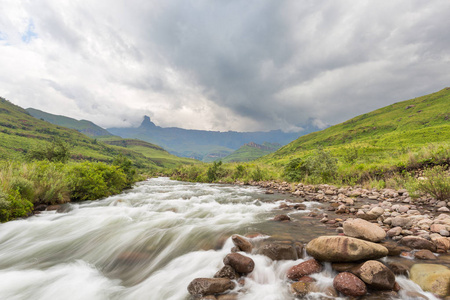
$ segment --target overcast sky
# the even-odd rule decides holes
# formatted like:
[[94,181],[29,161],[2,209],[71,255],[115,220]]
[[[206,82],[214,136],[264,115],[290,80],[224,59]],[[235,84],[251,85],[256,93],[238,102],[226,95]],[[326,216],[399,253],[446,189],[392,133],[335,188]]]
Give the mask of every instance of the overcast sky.
[[287,131],[297,130],[311,122],[319,126],[339,123],[360,114],[397,102],[437,91],[450,85],[450,1],[379,0],[375,1],[303,0],[282,1],[246,0],[95,0],[0,0],[0,95],[25,108],[30,107],[79,119],[86,119],[104,127],[138,126],[146,114],[158,125],[197,129],[246,131],[280,129]]

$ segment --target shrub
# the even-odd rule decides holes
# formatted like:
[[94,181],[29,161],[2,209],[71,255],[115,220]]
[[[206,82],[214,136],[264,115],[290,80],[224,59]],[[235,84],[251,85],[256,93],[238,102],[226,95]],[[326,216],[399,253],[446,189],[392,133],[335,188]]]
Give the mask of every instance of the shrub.
[[440,200],[446,200],[450,198],[450,177],[446,173],[446,169],[442,166],[436,166],[435,168],[429,169],[424,172],[425,179],[418,181],[417,187],[420,192],[427,193],[434,197],[435,199]]
[[214,161],[212,166],[209,167],[207,171],[207,178],[208,182],[213,182],[217,180],[220,176],[222,172],[223,171],[221,167],[222,165],[222,161],[217,162],[215,161]]
[[233,179],[243,178],[244,177],[246,173],[246,169],[244,165],[239,164],[239,165],[236,166],[233,176]]
[[110,166],[103,163],[84,162],[84,163],[75,164],[68,167],[67,173],[71,199],[75,201],[89,200],[93,200],[119,193],[125,188],[127,187],[127,180],[126,176],[122,170],[116,166]]
[[34,185],[35,203],[41,203],[51,205],[65,203],[70,201],[70,195],[68,183],[66,179],[66,175],[63,164],[59,163],[51,163],[43,161],[41,162],[37,162],[33,164],[33,170],[29,177],[32,181]]
[[136,168],[133,167],[132,161],[121,154],[119,156],[114,159],[113,164],[114,165],[118,167],[125,173],[127,180],[127,187],[131,187],[131,185],[135,182],[137,177],[137,173]]
[[9,188],[14,191],[16,191],[19,193],[20,197],[27,200],[32,201],[34,200],[34,190],[33,183],[29,180],[19,176],[15,176],[10,180],[9,184]]
[[0,221],[5,222],[16,218],[23,217],[29,214],[33,209],[33,204],[29,201],[25,199],[22,199],[20,193],[16,190],[12,190],[7,196],[4,192],[0,192]]
[[259,166],[257,166],[257,168],[251,173],[251,177],[253,181],[260,181],[264,180],[265,177],[263,172]]
[[66,163],[70,158],[70,150],[67,144],[60,140],[54,140],[51,144],[44,146],[38,147],[29,151],[27,154],[29,160],[47,160],[51,162],[59,162]]
[[301,158],[297,158],[293,159],[285,166],[284,171],[284,176],[290,181],[298,182],[300,181],[306,176],[307,172],[304,162]]

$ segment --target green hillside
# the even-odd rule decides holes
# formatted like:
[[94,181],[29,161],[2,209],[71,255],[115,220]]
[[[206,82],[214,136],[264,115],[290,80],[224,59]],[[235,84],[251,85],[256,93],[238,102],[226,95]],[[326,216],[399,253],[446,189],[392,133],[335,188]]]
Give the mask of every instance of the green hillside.
[[[168,153],[160,147],[145,142],[139,143],[131,143],[111,145],[89,137],[76,130],[67,128],[62,126],[58,126],[32,116],[25,110],[11,103],[3,98],[0,98],[0,160],[24,160],[28,152],[34,149],[41,148],[47,145],[51,145],[55,140],[64,142],[69,146],[71,154],[71,159],[77,161],[84,160],[93,161],[112,162],[117,156],[121,154],[133,161],[134,165],[142,169],[158,169],[162,167],[172,167],[176,165],[193,163],[195,160],[181,159]],[[115,137],[110,138],[120,140],[122,138]]]
[[394,167],[407,168],[417,164],[433,163],[433,160],[448,161],[450,138],[450,88],[446,88],[438,92],[409,100],[396,103],[369,113],[364,114],[319,132],[315,132],[301,137],[271,154],[260,159],[259,162],[281,167],[285,165],[294,158],[304,158],[310,156],[317,149],[325,150],[338,159],[341,171],[345,169],[349,172],[361,170],[383,171]]
[[246,162],[251,161],[263,156],[274,152],[282,146],[280,144],[264,142],[262,145],[251,142],[243,145],[240,148],[229,155],[219,160],[223,162]]
[[89,121],[85,120],[78,120],[60,115],[56,115],[48,113],[32,108],[27,108],[26,111],[32,116],[36,118],[44,120],[53,124],[69,128],[74,129],[86,135],[92,137],[105,136],[109,136],[113,135],[106,130]]

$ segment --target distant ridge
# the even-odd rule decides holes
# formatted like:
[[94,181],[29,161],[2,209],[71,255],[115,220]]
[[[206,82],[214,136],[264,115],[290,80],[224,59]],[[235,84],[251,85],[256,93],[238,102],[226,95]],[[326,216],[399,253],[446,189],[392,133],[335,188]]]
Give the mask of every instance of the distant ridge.
[[189,157],[204,161],[210,161],[227,156],[239,148],[244,144],[252,142],[259,144],[266,142],[275,143],[284,145],[292,141],[302,135],[319,128],[313,128],[308,131],[287,133],[280,130],[275,130],[267,132],[240,132],[230,131],[226,132],[184,129],[175,127],[165,128],[155,125],[148,116],[145,116],[140,126],[136,128],[108,128],[107,130],[113,134],[126,138],[134,138],[144,140],[161,146],[168,150],[169,152],[178,156]]
[[69,117],[47,113],[43,111],[32,108],[27,108],[26,111],[31,115],[36,118],[41,119],[56,125],[63,126],[69,128],[74,129],[86,135],[91,137],[106,136],[111,136],[112,134],[90,121],[84,120],[77,120]]

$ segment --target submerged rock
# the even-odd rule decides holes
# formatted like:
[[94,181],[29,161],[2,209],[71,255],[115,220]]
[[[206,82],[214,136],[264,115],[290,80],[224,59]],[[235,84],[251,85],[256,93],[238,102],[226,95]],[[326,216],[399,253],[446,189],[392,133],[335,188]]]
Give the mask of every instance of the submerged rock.
[[450,296],[450,269],[445,266],[433,264],[416,264],[411,267],[410,273],[410,279],[416,283],[425,291],[427,291],[442,297]]
[[232,289],[236,286],[230,279],[222,278],[196,278],[189,284],[188,288],[188,292],[192,295],[202,296],[205,295],[212,295],[225,292],[228,290]]
[[388,254],[388,249],[385,247],[371,242],[343,236],[322,236],[309,242],[306,248],[307,253],[319,261],[340,262],[349,262],[363,260],[382,258]]
[[272,259],[273,260],[294,260],[298,259],[297,249],[293,246],[288,244],[279,244],[271,243],[273,244],[268,244],[263,246],[258,252],[258,253],[266,256]]
[[226,265],[220,269],[214,276],[214,278],[223,278],[234,279],[239,278],[239,276],[236,272],[231,266],[227,265]]

